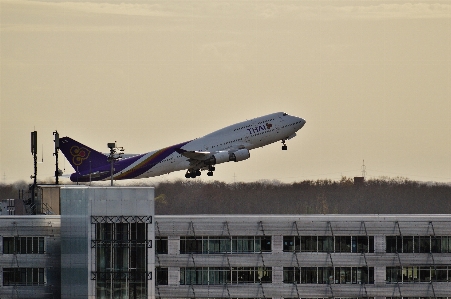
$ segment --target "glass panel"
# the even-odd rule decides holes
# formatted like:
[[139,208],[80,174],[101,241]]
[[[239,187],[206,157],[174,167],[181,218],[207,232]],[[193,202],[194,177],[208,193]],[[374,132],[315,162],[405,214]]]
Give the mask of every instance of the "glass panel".
[[355,236],[352,236],[351,239],[351,249],[353,253],[356,253],[357,251],[357,240]]
[[[319,267],[318,270],[318,283],[321,284],[329,284],[334,282],[334,269],[331,267]],[[335,280],[336,282],[338,278],[336,276]]]
[[186,279],[185,277],[186,273],[185,268],[180,268],[180,285],[185,285],[186,283],[185,284]]
[[403,267],[402,271],[403,273],[403,282],[418,282],[418,267]]
[[441,253],[447,253],[451,251],[448,251],[449,238],[447,236],[443,236],[442,238],[441,247]]
[[366,236],[358,236],[357,238],[356,236],[357,244],[357,252],[361,253],[365,252],[366,254],[368,251],[368,237]]
[[368,252],[370,253],[374,253],[374,236],[370,236],[368,237],[369,239],[369,245]]
[[155,240],[156,242],[156,253],[161,254],[168,254],[168,241],[167,237],[160,237]]
[[419,253],[420,251],[420,241],[419,236],[415,236],[413,237],[414,251],[415,253]]
[[334,248],[333,247],[333,237],[331,236],[321,236],[319,237],[318,238],[318,251],[321,252],[333,252]]
[[291,252],[295,251],[294,236],[284,236],[283,239],[283,251],[286,252]]
[[230,253],[231,251],[231,239],[228,237],[223,237],[220,241],[220,252],[225,253]]
[[436,272],[436,281],[441,282],[446,282],[447,280],[447,267],[445,266],[438,266]]
[[33,281],[33,269],[31,268],[26,268],[26,284],[28,285],[32,285]]
[[39,268],[39,276],[38,281],[39,285],[44,285],[44,270],[43,268]]
[[39,250],[38,248],[39,253],[43,254],[44,252],[44,237],[39,237],[39,246],[38,244]]
[[430,253],[430,237],[428,236],[420,236],[420,253]]
[[257,236],[256,238],[255,236],[255,248],[254,246],[255,250],[252,252],[261,252],[261,237]]
[[6,254],[13,254],[14,252],[14,238],[12,237],[4,237],[3,240],[3,253]]
[[351,252],[351,237],[349,236],[338,236],[340,237],[335,237],[336,242],[338,242],[338,246],[336,243],[335,250],[337,252]]
[[283,282],[286,283],[291,283],[295,282],[295,268],[293,267],[284,267],[283,270]]
[[403,245],[403,253],[413,253],[414,251],[413,236],[404,236],[402,237]]
[[441,251],[441,237],[436,237],[432,236],[431,239],[431,252],[434,253],[440,253]]
[[419,281],[422,282],[430,282],[431,278],[430,273],[430,267],[426,267],[422,266],[424,267],[419,267]]
[[302,267],[301,270],[301,283],[317,283],[317,268],[315,267]]
[[272,250],[271,245],[272,241],[270,236],[266,236],[261,238],[261,251],[264,252],[271,252]]
[[33,241],[32,248],[32,252],[33,254],[37,254],[39,253],[38,248],[38,239],[40,238],[36,237],[33,237],[32,240]]
[[398,252],[401,253],[402,251],[402,240],[400,236],[388,236],[385,238],[386,242],[386,252],[389,253],[394,253]]
[[99,298],[109,298],[110,295],[116,298],[141,297],[146,296],[147,290],[147,224],[143,223],[99,223],[95,225],[96,231],[96,293]]
[[400,267],[387,267],[386,270],[386,279],[387,283],[391,283],[402,282],[401,270]]
[[270,268],[258,267],[257,272],[257,280],[256,282],[260,281],[263,283],[271,283],[272,281],[272,268]]
[[317,236],[302,236],[301,239],[301,251],[310,252],[316,252],[317,250]]
[[25,237],[21,237],[19,238],[20,242],[20,251],[17,252],[21,254],[26,254],[27,252],[27,248],[26,239]]

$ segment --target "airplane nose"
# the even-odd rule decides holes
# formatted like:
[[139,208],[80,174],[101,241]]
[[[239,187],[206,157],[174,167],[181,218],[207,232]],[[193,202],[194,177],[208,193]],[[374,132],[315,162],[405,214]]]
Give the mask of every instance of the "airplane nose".
[[298,118],[300,119],[301,126],[299,127],[302,128],[305,124],[306,123],[305,119],[302,118]]

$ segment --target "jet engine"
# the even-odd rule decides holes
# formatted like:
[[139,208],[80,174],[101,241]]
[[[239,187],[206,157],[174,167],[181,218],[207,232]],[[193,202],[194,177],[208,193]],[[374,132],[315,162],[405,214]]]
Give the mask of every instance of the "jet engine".
[[226,151],[222,151],[224,152],[219,152],[212,156],[206,160],[204,160],[204,163],[207,165],[213,165],[221,163],[228,162],[229,160],[229,153]]
[[249,150],[245,149],[241,149],[241,150],[236,151],[230,154],[230,161],[234,161],[237,162],[248,159],[250,157],[250,153]]
[[249,158],[250,154],[249,150],[245,149],[242,149],[237,151],[230,153],[226,151],[219,152],[212,156],[208,159],[203,162],[207,165],[213,165],[231,161],[235,161],[236,162],[244,160]]

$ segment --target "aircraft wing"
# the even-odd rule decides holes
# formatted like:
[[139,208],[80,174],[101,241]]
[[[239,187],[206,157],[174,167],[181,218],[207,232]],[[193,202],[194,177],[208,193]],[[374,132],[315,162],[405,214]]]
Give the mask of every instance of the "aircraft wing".
[[187,151],[180,149],[176,149],[177,152],[182,155],[190,159],[197,160],[204,160],[210,158],[213,153],[205,151]]

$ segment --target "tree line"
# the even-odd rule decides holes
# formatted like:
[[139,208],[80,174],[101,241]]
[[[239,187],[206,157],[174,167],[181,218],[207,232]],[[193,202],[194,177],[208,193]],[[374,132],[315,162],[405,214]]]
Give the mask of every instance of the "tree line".
[[360,185],[354,185],[353,179],[344,177],[340,181],[322,180],[313,181],[309,180],[290,184],[283,184],[276,182],[263,182],[227,184],[220,182],[205,183],[196,181],[181,181],[161,183],[156,188],[156,214],[446,214],[451,213],[451,186],[438,184],[428,185],[400,178],[392,179],[371,179]]
[[[217,181],[205,182],[198,180],[182,180],[162,182],[155,185],[155,202],[156,214],[165,215],[202,214],[451,214],[451,185],[441,184],[426,184],[409,180],[404,178],[386,178],[370,179],[361,184],[354,184],[352,178],[342,177],[340,181],[324,180],[309,180],[288,184],[275,181],[263,181],[248,183],[226,183]],[[0,199],[11,198],[19,198],[19,190],[27,190],[28,186],[24,181],[8,185],[0,184]],[[139,181],[138,186],[148,185]]]

